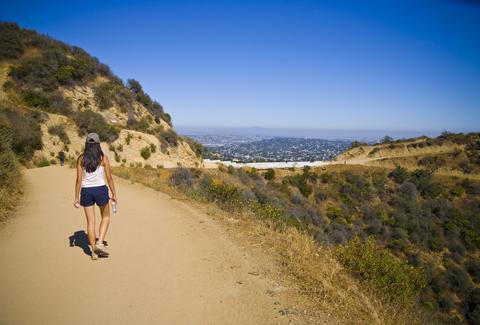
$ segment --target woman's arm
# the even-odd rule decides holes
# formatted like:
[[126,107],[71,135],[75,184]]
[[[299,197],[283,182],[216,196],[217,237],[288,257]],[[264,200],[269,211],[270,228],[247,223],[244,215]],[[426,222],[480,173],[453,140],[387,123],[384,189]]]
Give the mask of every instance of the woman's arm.
[[111,171],[111,169],[108,158],[105,154],[103,157],[103,158],[105,173],[108,185],[110,189],[112,196],[112,200],[116,203],[118,203],[115,187]]
[[83,177],[83,172],[81,164],[81,157],[83,156],[79,156],[77,160],[76,169],[77,167],[77,172],[75,188],[75,198],[74,205],[77,209],[79,206],[80,192],[82,179]]

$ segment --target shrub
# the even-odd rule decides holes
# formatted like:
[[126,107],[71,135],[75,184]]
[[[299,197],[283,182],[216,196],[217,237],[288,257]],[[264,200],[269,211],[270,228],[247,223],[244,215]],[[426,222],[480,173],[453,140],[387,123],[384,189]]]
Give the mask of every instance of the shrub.
[[219,180],[213,179],[210,183],[208,187],[205,188],[207,192],[207,197],[212,201],[218,201],[221,203],[225,203],[231,205],[239,205],[241,198],[241,192],[239,188],[234,185],[224,182]]
[[111,83],[106,82],[101,84],[94,88],[94,98],[97,105],[101,110],[105,110],[109,108],[113,105],[112,98],[112,88],[110,84]]
[[437,183],[433,182],[432,177],[432,172],[422,169],[417,169],[411,173],[409,180],[414,183],[423,196],[433,198],[439,195],[441,191],[441,189]]
[[203,153],[204,149],[202,144],[192,138],[188,137],[183,137],[183,138],[189,145],[198,157],[201,157]]
[[355,141],[353,141],[350,146],[351,149],[354,148],[362,146],[366,146],[369,145],[365,142]]
[[21,161],[31,159],[35,150],[39,150],[43,148],[42,135],[39,123],[43,117],[42,113],[26,111],[22,114],[16,110],[13,110],[8,108],[0,107],[0,125],[3,124],[7,126],[11,135],[10,146],[14,153],[18,155]]
[[73,81],[74,71],[75,73],[75,68],[69,65],[66,65],[59,68],[56,73],[56,78],[59,83],[63,85],[68,84],[72,81]]
[[53,93],[49,96],[49,105],[45,110],[51,113],[60,114],[67,116],[69,116],[73,113],[71,100],[68,99],[64,97],[61,93],[55,93],[57,92]]
[[147,147],[142,148],[140,152],[140,155],[146,160],[148,160],[149,159],[151,155],[151,151],[149,146],[145,146]]
[[18,58],[23,54],[24,50],[23,39],[23,35],[20,29],[16,23],[10,23],[2,22],[0,25],[0,59],[14,59]]
[[46,157],[42,156],[40,157],[34,161],[35,166],[40,167],[45,167],[50,166],[50,162]]
[[119,131],[117,128],[108,124],[107,123],[102,115],[95,112],[91,110],[87,110],[80,112],[78,112],[74,115],[74,119],[79,128],[80,135],[84,135],[93,132],[97,133],[102,141],[113,142],[118,137]]
[[153,154],[154,153],[156,152],[156,148],[155,144],[151,143],[150,146],[150,150]]
[[269,168],[264,174],[265,175],[263,175],[266,180],[273,180],[275,177],[275,170],[273,168]]
[[170,183],[175,186],[182,187],[184,188],[191,187],[193,183],[193,176],[189,169],[182,167],[175,169],[170,178]]
[[5,118],[0,115],[0,195],[0,221],[4,220],[12,210],[14,206],[18,201],[16,196],[20,193],[21,185],[21,175],[20,166],[16,156],[12,150],[11,145],[13,135],[13,131],[9,126]]
[[133,137],[134,136],[130,133],[127,133],[127,135],[125,139],[126,144],[129,145],[131,140]]
[[176,146],[178,145],[178,136],[175,131],[174,131],[171,129],[167,130],[169,131],[161,132],[160,135],[159,139],[171,145]]
[[399,260],[390,254],[388,250],[377,246],[373,237],[369,237],[366,241],[362,241],[360,238],[356,237],[347,244],[342,246],[337,249],[337,255],[344,266],[354,274],[367,281],[377,288],[381,290],[393,300],[397,300],[405,302],[411,302],[413,298],[419,294],[421,289],[426,285],[426,281],[423,272],[418,268],[413,267]]
[[48,107],[50,103],[47,97],[42,91],[28,90],[24,92],[23,91],[22,98],[26,105],[37,108],[41,108],[44,109]]
[[472,278],[476,283],[480,283],[480,261],[472,259],[466,263],[466,268]]
[[68,136],[65,131],[65,127],[64,126],[59,124],[59,125],[50,126],[48,129],[48,133],[58,136],[63,143],[66,144],[70,144],[70,140],[69,140]]
[[394,180],[396,182],[400,184],[407,180],[409,176],[408,172],[404,167],[400,166],[396,166],[394,170],[391,172],[390,172],[388,176]]

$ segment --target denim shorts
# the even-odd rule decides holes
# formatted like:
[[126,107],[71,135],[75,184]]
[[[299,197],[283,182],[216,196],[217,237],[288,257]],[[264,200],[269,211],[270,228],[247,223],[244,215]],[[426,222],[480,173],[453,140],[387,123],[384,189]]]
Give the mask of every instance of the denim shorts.
[[80,205],[85,207],[94,205],[95,203],[99,206],[103,206],[109,202],[109,198],[108,187],[105,185],[101,186],[93,187],[87,187],[81,188]]

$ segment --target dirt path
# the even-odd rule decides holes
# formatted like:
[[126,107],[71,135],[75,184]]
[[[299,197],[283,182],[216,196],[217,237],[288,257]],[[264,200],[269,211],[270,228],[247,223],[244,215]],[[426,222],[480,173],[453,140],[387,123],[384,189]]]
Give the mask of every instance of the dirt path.
[[116,178],[119,198],[119,213],[113,215],[109,233],[107,237],[111,258],[92,261],[84,250],[88,251],[83,210],[72,207],[74,171],[65,167],[48,167],[25,171],[26,185],[25,198],[14,219],[0,231],[0,324],[261,324],[282,324],[290,321],[274,309],[274,299],[265,293],[272,284],[266,279],[248,273],[256,269],[238,246],[231,242],[220,226],[206,216],[183,203],[172,199],[166,195]]

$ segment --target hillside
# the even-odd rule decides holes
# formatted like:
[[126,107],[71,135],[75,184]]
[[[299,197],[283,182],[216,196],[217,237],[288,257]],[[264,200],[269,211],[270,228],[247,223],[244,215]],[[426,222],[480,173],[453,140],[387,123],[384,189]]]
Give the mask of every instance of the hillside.
[[351,148],[338,156],[335,160],[341,162],[393,168],[398,165],[408,169],[425,168],[441,174],[477,177],[480,173],[480,133],[458,134],[444,132],[441,136],[434,138],[423,137],[393,141],[389,140],[373,145],[369,145],[362,143],[354,142]]
[[159,103],[146,94],[138,81],[130,79],[125,83],[113,74],[108,67],[81,49],[19,27],[13,23],[0,23],[0,122],[11,127],[13,147],[23,163],[41,165],[54,163],[59,151],[64,151],[69,159],[75,159],[82,150],[85,133],[96,131],[104,142],[103,149],[113,165],[145,165],[169,167],[180,165],[192,167],[199,167],[203,165],[201,157],[201,145],[188,138],[178,136],[174,130],[170,116]]
[[[168,190],[168,184],[184,192],[188,198],[202,202],[211,202],[232,215],[249,216],[259,222],[273,223],[272,229],[297,228],[305,237],[313,239],[320,251],[331,250],[338,262],[366,287],[362,294],[375,293],[373,299],[384,302],[383,307],[375,310],[384,323],[399,324],[421,323],[478,324],[480,317],[480,182],[470,176],[477,176],[479,151],[477,134],[444,134],[438,141],[438,147],[429,149],[428,157],[436,162],[447,147],[455,147],[459,152],[457,157],[467,157],[472,169],[460,176],[444,175],[430,165],[411,165],[409,169],[399,166],[393,167],[361,166],[353,164],[333,164],[318,168],[256,170],[251,168],[185,169],[171,170],[116,168],[116,174],[134,181],[139,181],[156,189]],[[323,299],[330,301],[332,292],[342,292],[342,288],[325,275],[315,258],[319,253],[301,257],[301,266],[286,264],[286,268],[303,284],[305,292],[314,296],[321,291]],[[383,154],[389,151],[388,145],[378,145]],[[359,306],[353,304],[348,309],[357,314]],[[458,163],[450,156],[446,162],[449,166]],[[391,309],[396,311],[384,319]],[[297,260],[291,257],[291,263]]]

